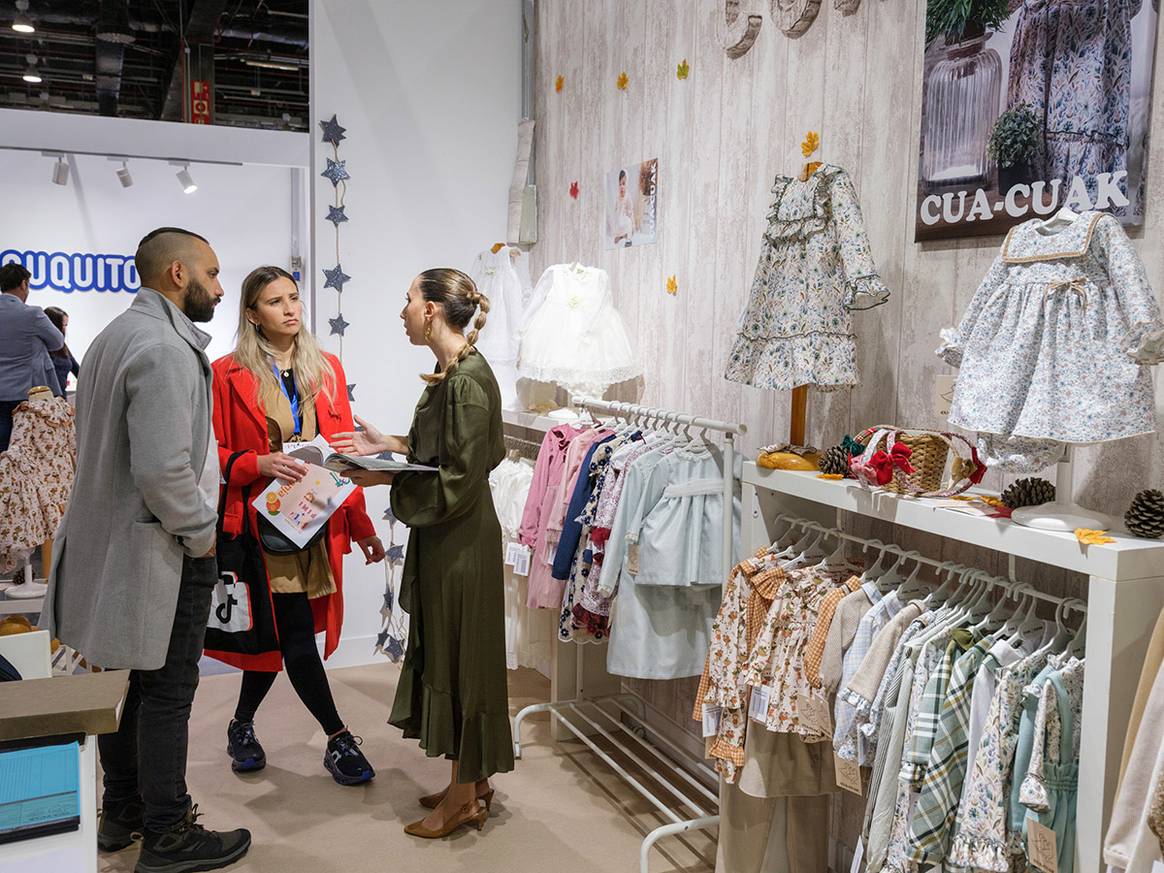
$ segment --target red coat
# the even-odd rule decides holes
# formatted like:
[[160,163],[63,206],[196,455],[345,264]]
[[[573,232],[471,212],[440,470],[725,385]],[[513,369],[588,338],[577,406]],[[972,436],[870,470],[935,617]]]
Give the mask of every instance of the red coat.
[[[252,373],[235,362],[229,354],[213,362],[213,426],[218,444],[220,466],[223,471],[231,455],[239,451],[247,452],[234,465],[226,501],[223,526],[226,533],[237,534],[241,532],[244,509],[252,532],[257,536],[256,512],[252,506],[244,506],[242,491],[249,484],[251,500],[272,481],[258,474],[258,456],[269,452],[266,412],[257,395],[257,382]],[[324,656],[328,658],[338,645],[343,622],[342,576],[343,555],[351,551],[351,543],[375,535],[375,529],[366,512],[362,489],[358,488],[329,519],[327,548],[337,591],[333,594],[311,600],[316,632],[326,632]],[[352,414],[346,391],[346,377],[339,360],[330,354],[325,354],[333,369],[336,389],[332,401],[322,392],[315,398],[318,433],[327,439],[340,432],[351,432],[354,428]],[[279,652],[251,655],[206,650],[206,654],[238,668],[274,672],[282,669],[282,658]]]

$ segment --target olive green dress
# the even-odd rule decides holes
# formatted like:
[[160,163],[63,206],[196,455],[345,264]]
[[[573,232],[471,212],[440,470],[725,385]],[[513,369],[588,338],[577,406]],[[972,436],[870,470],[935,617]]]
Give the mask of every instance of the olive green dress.
[[401,605],[410,615],[409,637],[403,667],[389,722],[403,730],[405,738],[417,738],[429,757],[444,756],[459,762],[458,781],[467,783],[513,769],[514,757],[509,717],[504,635],[504,587],[501,533],[487,478],[504,457],[499,389],[489,365],[478,352],[459,363],[446,380],[426,388],[416,408],[409,436],[410,461],[439,467],[438,473],[401,473],[396,476],[390,493],[394,516],[411,528],[400,594]]

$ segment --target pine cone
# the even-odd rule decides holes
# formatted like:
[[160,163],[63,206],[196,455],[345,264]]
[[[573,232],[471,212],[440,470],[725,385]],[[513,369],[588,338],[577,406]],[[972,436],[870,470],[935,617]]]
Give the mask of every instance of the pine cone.
[[1036,477],[1020,478],[1002,492],[1001,499],[1009,508],[1014,509],[1026,506],[1035,506],[1054,501],[1055,497],[1055,486],[1048,480]]
[[841,475],[848,476],[850,456],[848,450],[840,445],[827,449],[822,456],[819,463],[820,471],[825,474]]
[[1124,517],[1128,530],[1136,536],[1144,538],[1159,538],[1164,532],[1164,492],[1153,489],[1147,489],[1137,493]]

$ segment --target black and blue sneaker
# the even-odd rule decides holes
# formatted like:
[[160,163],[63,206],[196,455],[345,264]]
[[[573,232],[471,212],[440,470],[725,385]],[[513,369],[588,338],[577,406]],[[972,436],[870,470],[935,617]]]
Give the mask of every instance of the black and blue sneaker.
[[232,719],[228,727],[228,743],[227,750],[232,758],[232,769],[236,772],[249,772],[264,769],[266,762],[265,753],[255,734],[253,722],[243,722]]
[[324,757],[324,765],[338,784],[352,786],[364,783],[375,777],[375,771],[359,748],[362,739],[353,735],[346,729],[328,741]]

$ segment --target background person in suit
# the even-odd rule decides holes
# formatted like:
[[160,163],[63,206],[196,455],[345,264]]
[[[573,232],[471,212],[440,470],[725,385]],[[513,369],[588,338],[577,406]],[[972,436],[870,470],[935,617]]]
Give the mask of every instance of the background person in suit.
[[91,344],[76,393],[77,473],[70,502],[57,534],[43,620],[61,640],[101,667],[131,669],[129,691],[118,731],[98,739],[105,787],[97,843],[107,851],[125,848],[140,831],[144,843],[136,873],[164,873],[219,869],[243,856],[251,844],[248,831],[213,832],[200,826],[185,783],[189,720],[217,568],[214,552],[220,472],[211,419],[211,367],[204,350],[211,338],[194,324],[209,321],[223,295],[217,258],[205,239],[185,230],[164,227],[143,238],[134,260],[143,285],[130,308],[112,321]]
[[49,355],[64,347],[64,338],[40,308],[27,305],[31,273],[22,264],[10,263],[0,267],[0,451],[6,451],[10,440],[12,425],[12,412],[18,404],[28,399],[29,389],[42,385],[49,386],[57,396],[64,396]]

